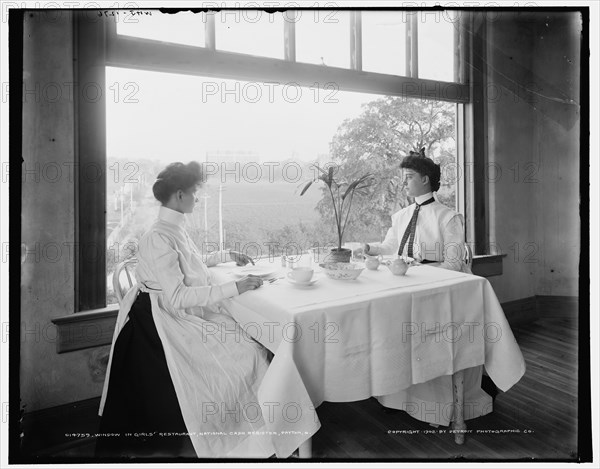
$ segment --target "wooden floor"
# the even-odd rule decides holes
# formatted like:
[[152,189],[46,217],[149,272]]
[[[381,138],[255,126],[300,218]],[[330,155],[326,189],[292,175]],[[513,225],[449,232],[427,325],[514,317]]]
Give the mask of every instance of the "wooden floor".
[[[317,409],[322,426],[313,439],[313,458],[325,460],[453,460],[457,459],[478,460],[530,460],[534,459],[575,460],[577,453],[577,354],[578,332],[576,319],[560,318],[544,318],[528,325],[512,329],[526,359],[527,371],[522,380],[507,392],[498,394],[491,414],[467,422],[469,429],[474,431],[467,435],[465,444],[461,446],[455,444],[451,435],[437,433],[436,429],[399,411],[386,412],[374,398],[352,403],[324,403]],[[92,457],[94,445],[92,441],[85,444],[52,452],[53,457],[73,459]],[[419,430],[412,434],[388,434],[389,430]],[[507,429],[510,433],[489,433]]]

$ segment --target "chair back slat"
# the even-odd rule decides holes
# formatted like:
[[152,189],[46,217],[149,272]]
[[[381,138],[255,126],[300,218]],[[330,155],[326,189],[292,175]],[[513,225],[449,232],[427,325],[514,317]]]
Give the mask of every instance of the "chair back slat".
[[[113,289],[119,303],[120,304],[127,293],[134,285],[134,279],[132,276],[132,272],[135,268],[138,262],[136,258],[131,258],[122,262],[117,265],[113,274]],[[122,273],[125,270],[127,285],[123,285],[121,281]]]
[[473,254],[471,246],[467,243],[465,243],[465,260],[464,258],[465,264],[470,268],[468,269],[472,269],[473,258]]

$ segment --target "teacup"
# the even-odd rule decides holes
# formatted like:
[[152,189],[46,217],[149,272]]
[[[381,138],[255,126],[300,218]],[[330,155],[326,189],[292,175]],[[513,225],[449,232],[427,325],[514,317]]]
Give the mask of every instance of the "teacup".
[[377,270],[383,258],[381,255],[375,256],[365,255],[365,264],[368,270]]
[[297,267],[290,270],[287,274],[288,278],[301,283],[306,283],[310,281],[313,275],[313,269],[306,267]]

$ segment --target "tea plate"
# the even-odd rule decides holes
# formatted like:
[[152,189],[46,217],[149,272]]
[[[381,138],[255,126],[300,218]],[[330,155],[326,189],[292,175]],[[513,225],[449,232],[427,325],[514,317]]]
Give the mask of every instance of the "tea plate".
[[304,287],[311,286],[315,284],[319,279],[320,278],[313,278],[309,281],[307,282],[301,282],[294,280],[291,278],[287,277],[287,279],[292,285]]

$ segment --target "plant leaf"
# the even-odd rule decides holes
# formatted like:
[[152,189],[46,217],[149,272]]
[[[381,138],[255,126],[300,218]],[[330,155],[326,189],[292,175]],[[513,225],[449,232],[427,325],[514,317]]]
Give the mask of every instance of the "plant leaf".
[[342,196],[342,200],[344,200],[357,186],[360,182],[360,179],[352,182],[348,187],[345,192]]
[[342,201],[353,191],[358,189],[362,189],[367,187],[373,183],[373,180],[367,180],[373,176],[371,174],[367,174],[352,182],[348,187],[342,197]]
[[357,188],[358,189],[364,189],[369,187],[372,186],[373,182],[374,181],[367,181],[369,182],[364,182],[360,184]]
[[307,183],[302,190],[300,194],[300,196],[304,195],[304,194],[312,184],[314,182],[311,180],[307,182]]

